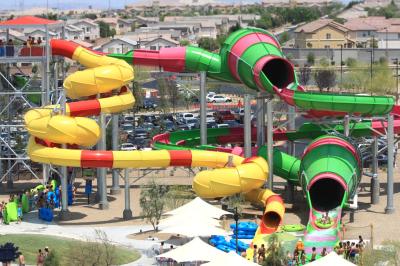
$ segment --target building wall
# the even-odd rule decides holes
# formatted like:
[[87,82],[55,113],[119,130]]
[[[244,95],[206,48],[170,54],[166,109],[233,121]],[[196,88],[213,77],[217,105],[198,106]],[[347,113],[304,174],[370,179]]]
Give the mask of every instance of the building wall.
[[302,33],[302,34],[295,38],[299,38],[299,43],[298,48],[335,48],[340,46],[346,44],[346,38],[347,34],[335,28],[328,25],[328,26],[323,27],[311,34]]
[[158,39],[144,44],[141,48],[153,50],[159,50],[160,48],[167,47],[176,47],[177,45],[162,39]]

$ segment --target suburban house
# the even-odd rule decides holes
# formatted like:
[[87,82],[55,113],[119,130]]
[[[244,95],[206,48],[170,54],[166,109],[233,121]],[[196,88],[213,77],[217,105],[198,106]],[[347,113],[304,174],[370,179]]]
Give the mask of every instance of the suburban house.
[[132,27],[134,21],[129,19],[124,19],[112,17],[107,17],[103,18],[99,18],[94,21],[99,22],[101,21],[107,24],[116,31],[116,35],[121,35],[127,32],[131,31]]
[[158,50],[161,48],[175,47],[179,46],[179,42],[178,42],[167,37],[159,37],[154,39],[140,44],[140,48],[143,49]]
[[148,17],[136,16],[134,20],[133,21],[136,27],[148,27],[156,24],[159,23],[159,17]]
[[65,36],[64,37],[69,40],[83,40],[84,38],[84,36],[83,29],[75,26],[71,24],[72,25],[66,25],[64,31]]
[[383,29],[377,31],[378,43],[378,48],[394,48],[398,49],[400,46],[400,25],[391,25]]
[[[27,30],[23,32],[27,38],[30,36],[35,38],[36,41],[39,37],[40,37],[42,41],[46,40],[46,31],[42,29],[31,29],[27,28]],[[60,33],[54,32],[55,31],[50,31],[48,32],[50,39],[54,38],[58,38],[60,37]]]
[[131,39],[126,38],[122,37],[116,37],[100,45],[101,46],[94,47],[95,50],[100,51],[106,53],[125,53],[131,50],[139,48],[138,47],[138,42]]
[[[21,42],[25,42],[27,38],[25,36],[22,32],[11,29],[9,29],[9,33],[8,37],[11,39],[20,41]],[[6,41],[7,37],[7,34],[5,30],[4,31],[0,31],[0,39],[4,41]]]
[[363,18],[356,18],[350,19],[343,25],[350,30],[350,35],[352,39],[356,42],[356,47],[369,47],[371,43],[373,38],[377,38],[377,32],[385,28],[390,24],[388,20],[384,17],[367,17]]
[[313,21],[297,28],[295,31],[295,47],[298,48],[325,48],[325,49],[342,47],[346,48],[350,48],[354,47],[355,42],[351,39],[349,29],[341,24],[336,22],[331,19],[318,19],[320,20]]
[[[87,41],[93,41],[98,38],[100,37],[100,29],[99,25],[92,20],[90,19],[80,19],[76,20],[67,20],[67,25],[69,26],[73,26],[82,30],[82,32],[79,39]],[[71,36],[75,37],[77,35],[75,34]]]
[[138,41],[140,43],[149,41],[159,37],[165,37],[179,42],[182,38],[182,32],[178,30],[172,30],[168,29],[166,30],[162,30],[150,28],[140,28],[138,29],[137,29],[133,32],[129,32],[124,35],[124,38],[127,38]]

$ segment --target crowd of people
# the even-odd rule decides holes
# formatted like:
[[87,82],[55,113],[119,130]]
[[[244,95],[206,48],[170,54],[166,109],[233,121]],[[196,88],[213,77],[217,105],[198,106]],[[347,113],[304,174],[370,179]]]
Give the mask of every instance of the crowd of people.
[[363,251],[365,247],[365,243],[361,235],[359,238],[358,243],[354,242],[347,241],[345,242],[341,242],[336,246],[334,250],[337,254],[350,261],[356,264],[359,262],[362,257]]
[[[13,39],[10,39],[6,40],[0,39],[0,57],[11,57],[15,56],[16,49],[15,48],[15,44]],[[33,47],[37,46],[41,46],[43,43],[43,41],[41,37],[36,38],[31,36],[28,37],[28,38],[23,44],[22,48],[26,48],[30,49]],[[30,54],[32,53],[27,53]]]
[[[159,251],[155,253],[158,253],[158,255],[165,253],[174,249],[174,246],[172,245],[169,246],[169,248],[165,246],[165,243],[163,242],[160,243]],[[167,258],[161,258],[157,261],[162,265],[175,265],[175,261],[171,259]]]
[[17,211],[18,219],[17,223],[21,222],[23,217],[23,213],[22,198],[24,194],[28,200],[29,204],[29,208],[26,212],[42,208],[47,208],[52,210],[55,208],[59,207],[59,196],[57,196],[61,194],[61,186],[54,188],[50,180],[46,185],[40,188],[26,190],[22,193],[18,194],[10,194],[8,202],[2,201],[0,204],[0,223],[4,223],[6,222],[3,218],[5,217],[6,205],[13,202],[17,202]]

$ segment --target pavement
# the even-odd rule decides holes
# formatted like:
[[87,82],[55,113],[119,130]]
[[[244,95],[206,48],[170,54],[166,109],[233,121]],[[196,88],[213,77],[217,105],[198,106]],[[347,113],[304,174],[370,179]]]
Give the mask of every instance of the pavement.
[[140,259],[134,262],[124,265],[127,266],[138,266],[157,265],[151,250],[153,246],[158,245],[158,241],[142,240],[137,240],[128,238],[128,235],[140,232],[140,230],[147,231],[152,229],[152,227],[147,225],[117,226],[110,227],[98,226],[61,226],[52,222],[48,223],[38,219],[35,211],[25,215],[24,218],[26,220],[19,224],[15,223],[11,223],[10,225],[0,225],[0,234],[38,234],[49,235],[87,241],[92,239],[94,240],[96,235],[95,231],[100,230],[106,233],[111,242],[116,245],[139,251],[141,255]]

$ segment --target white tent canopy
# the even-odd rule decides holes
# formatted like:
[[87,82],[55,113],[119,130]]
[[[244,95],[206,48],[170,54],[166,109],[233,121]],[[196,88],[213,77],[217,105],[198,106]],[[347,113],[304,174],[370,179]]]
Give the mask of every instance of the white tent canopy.
[[206,236],[217,235],[221,235],[225,236],[229,235],[229,233],[221,228],[202,223],[190,221],[191,220],[188,220],[183,223],[172,226],[167,227],[161,230],[160,233],[180,234],[189,237]]
[[199,216],[208,217],[213,218],[220,219],[221,216],[230,214],[232,214],[228,212],[214,206],[206,202],[197,196],[195,199],[188,203],[174,210],[164,213],[167,215],[175,215],[182,214],[193,215],[193,213],[196,213],[198,217]]
[[191,241],[182,246],[165,253],[161,254],[155,257],[162,258],[169,258],[174,260],[179,263],[186,262],[206,261],[210,261],[218,257],[222,256],[226,256],[226,253],[215,248],[201,240],[200,238],[196,237]]
[[306,265],[309,266],[338,266],[336,265],[345,266],[354,266],[356,265],[343,258],[338,255],[334,252],[332,252],[328,254],[328,255]]
[[183,214],[179,215],[175,215],[159,221],[158,228],[162,230],[168,227],[179,225],[182,225],[189,222],[197,225],[199,224],[203,224],[207,225],[211,227],[219,227],[221,222],[215,219],[201,216],[198,216],[195,212],[191,215]]
[[234,252],[229,252],[231,253],[225,253],[225,255],[224,256],[220,256],[214,259],[207,263],[202,264],[202,266],[219,266],[223,265],[236,266],[255,266],[259,265],[240,256]]

